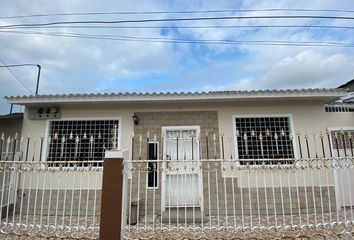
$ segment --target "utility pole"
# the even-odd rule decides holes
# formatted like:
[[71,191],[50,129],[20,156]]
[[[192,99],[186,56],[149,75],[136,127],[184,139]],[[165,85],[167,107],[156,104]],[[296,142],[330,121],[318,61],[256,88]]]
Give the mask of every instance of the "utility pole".
[[[41,70],[41,66],[38,64],[14,64],[12,65],[1,65],[0,68],[6,67],[7,68],[18,67],[35,66],[38,68],[37,79],[35,92],[35,96],[37,96],[39,91],[39,86]],[[13,104],[11,104],[10,110],[10,114],[12,114],[13,106]]]

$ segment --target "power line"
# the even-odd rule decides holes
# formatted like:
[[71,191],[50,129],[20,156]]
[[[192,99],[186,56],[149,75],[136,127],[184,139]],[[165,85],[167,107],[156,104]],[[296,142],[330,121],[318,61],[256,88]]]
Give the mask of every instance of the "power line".
[[155,29],[166,28],[179,29],[177,28],[186,29],[208,29],[227,28],[225,29],[232,28],[303,28],[336,29],[354,29],[354,26],[349,26],[327,25],[193,25],[189,26],[183,25],[158,26],[128,26],[88,26],[82,25],[80,26],[47,26],[21,27],[5,28],[8,29],[54,29],[58,28],[58,29],[62,28],[71,29]]
[[278,40],[264,41],[266,40],[216,40],[204,39],[196,40],[176,38],[147,37],[126,36],[118,35],[94,35],[75,33],[58,33],[26,31],[7,31],[0,30],[0,32],[5,33],[32,34],[60,37],[78,38],[85,39],[111,40],[123,41],[148,42],[176,43],[191,43],[208,44],[243,45],[262,45],[285,46],[310,46],[319,47],[323,46],[332,47],[354,47],[354,44],[335,42],[313,42],[309,41],[303,42],[297,42]]
[[292,12],[324,12],[347,13],[354,13],[354,10],[327,9],[300,9],[278,8],[272,8],[268,9],[229,9],[207,10],[201,10],[179,11],[130,11],[100,12],[85,12],[59,13],[37,14],[26,15],[8,16],[0,17],[0,19],[5,19],[28,18],[37,17],[60,16],[80,16],[101,15],[140,15],[144,14],[148,15],[161,14],[188,14],[211,13],[218,13],[251,12],[277,12],[281,11]]
[[[0,66],[0,67],[4,67],[7,68],[7,69],[15,78],[26,90],[30,92],[31,95],[33,95],[33,92],[29,89],[31,88],[27,87],[25,83],[10,69],[10,66],[16,66],[14,65],[7,65],[0,57],[0,62],[5,66]],[[18,66],[22,65],[24,66],[28,66],[31,64],[18,64]]]
[[194,21],[217,20],[231,20],[254,19],[321,19],[350,20],[354,20],[354,17],[342,16],[330,16],[308,15],[291,15],[293,16],[285,15],[281,15],[277,16],[231,16],[209,17],[205,17],[183,18],[172,18],[150,19],[144,19],[126,20],[104,21],[100,20],[82,21],[61,21],[42,23],[17,24],[4,25],[0,26],[0,28],[22,27],[41,26],[63,25],[66,24],[111,24],[134,23],[159,22],[189,21]]

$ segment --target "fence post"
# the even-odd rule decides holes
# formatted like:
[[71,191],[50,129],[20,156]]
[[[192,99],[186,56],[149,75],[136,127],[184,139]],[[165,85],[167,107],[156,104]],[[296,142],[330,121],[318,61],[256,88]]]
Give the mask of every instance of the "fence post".
[[123,164],[124,156],[127,151],[120,151],[106,151],[105,156],[103,170],[102,190],[101,207],[100,232],[100,239],[104,240],[108,239],[113,240],[121,240],[122,214],[123,192],[124,188],[123,183]]

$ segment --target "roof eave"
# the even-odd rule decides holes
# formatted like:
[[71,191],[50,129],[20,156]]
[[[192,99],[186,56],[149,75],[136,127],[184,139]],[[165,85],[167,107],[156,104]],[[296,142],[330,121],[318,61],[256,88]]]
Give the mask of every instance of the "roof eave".
[[95,96],[86,96],[74,97],[68,96],[52,97],[54,96],[46,97],[43,96],[39,97],[27,97],[23,98],[13,97],[5,97],[7,103],[21,105],[44,104],[58,104],[81,103],[104,103],[108,102],[113,103],[125,103],[148,102],[178,102],[201,101],[232,101],[251,100],[255,100],[296,99],[303,99],[334,100],[344,96],[346,92],[340,91],[336,92],[317,93],[306,93],[308,92],[293,94],[253,94],[241,95],[243,94],[235,95],[174,95],[170,96],[152,95],[148,96],[144,95],[128,96],[107,96],[103,95]]

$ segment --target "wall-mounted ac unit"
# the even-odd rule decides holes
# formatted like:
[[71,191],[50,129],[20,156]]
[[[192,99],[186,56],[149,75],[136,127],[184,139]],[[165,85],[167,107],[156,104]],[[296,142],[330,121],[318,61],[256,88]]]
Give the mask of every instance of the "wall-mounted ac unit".
[[43,106],[39,107],[32,107],[28,108],[28,119],[36,120],[45,119],[59,119],[60,117],[60,108],[56,106]]

